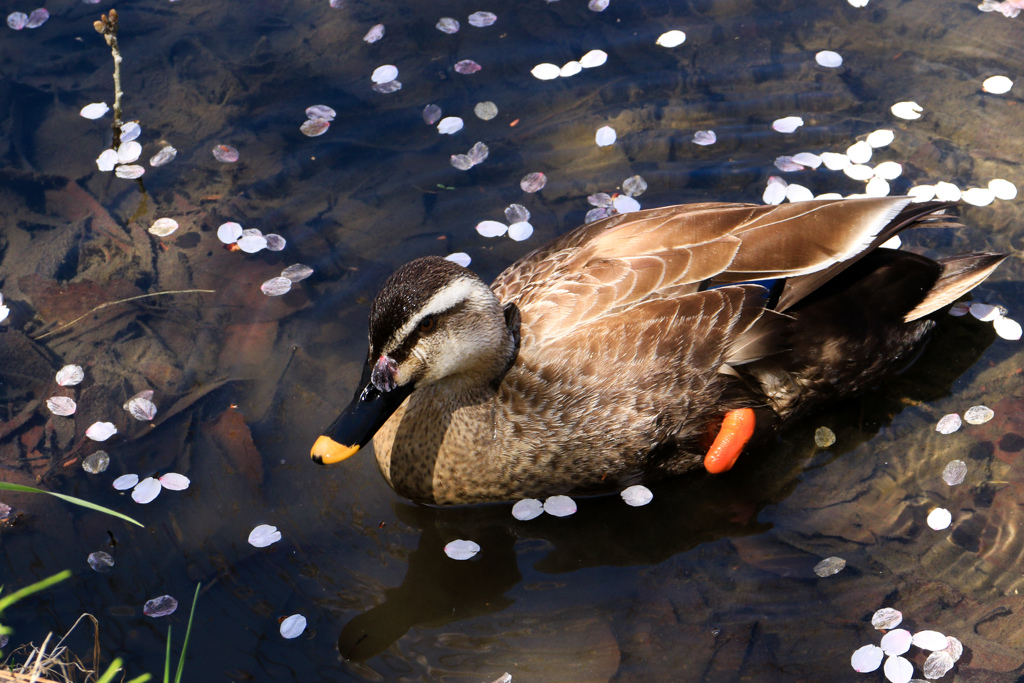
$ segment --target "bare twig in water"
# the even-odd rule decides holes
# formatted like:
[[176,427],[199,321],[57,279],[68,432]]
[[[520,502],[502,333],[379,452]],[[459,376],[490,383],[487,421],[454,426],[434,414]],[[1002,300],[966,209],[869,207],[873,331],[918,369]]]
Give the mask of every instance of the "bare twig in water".
[[119,28],[118,15],[115,9],[111,9],[109,13],[101,15],[101,20],[95,21],[93,25],[96,31],[102,35],[111,50],[114,62],[114,71],[113,75],[115,88],[115,97],[113,105],[114,120],[113,125],[115,141],[119,140],[122,123],[122,111],[121,102],[123,94],[121,85],[120,68],[122,60],[117,39],[117,33]]
[[62,331],[95,312],[108,307],[141,299],[165,295],[196,293],[213,293],[217,290],[199,289],[190,289],[186,290],[176,290],[150,293],[131,297],[98,305],[88,311],[77,318],[54,330],[33,338],[35,342]]

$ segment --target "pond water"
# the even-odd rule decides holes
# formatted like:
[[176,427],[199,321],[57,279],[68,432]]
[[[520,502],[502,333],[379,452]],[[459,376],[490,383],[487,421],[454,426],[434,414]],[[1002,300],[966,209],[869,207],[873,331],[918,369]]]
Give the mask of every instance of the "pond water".
[[[169,627],[178,653],[196,583],[202,582],[184,680],[395,680],[492,681],[507,670],[515,681],[694,680],[883,680],[882,673],[856,674],[849,664],[854,649],[881,639],[869,619],[882,606],[900,609],[909,630],[934,629],[962,640],[966,653],[944,680],[1014,680],[1024,664],[1022,348],[970,316],[947,319],[915,367],[861,399],[819,412],[721,477],[688,477],[654,486],[651,505],[628,509],[617,496],[579,500],[575,516],[516,522],[508,504],[436,510],[406,503],[386,486],[369,452],[327,470],[309,461],[309,445],[351,396],[364,358],[368,304],[389,272],[416,256],[465,252],[486,280],[528,251],[584,221],[588,194],[616,191],[634,174],[646,179],[643,207],[716,200],[760,203],[771,174],[820,192],[863,192],[864,183],[825,169],[784,173],[772,165],[777,156],[843,150],[877,128],[896,134],[871,160],[902,163],[892,194],[939,181],[980,188],[996,177],[1024,185],[1020,86],[1001,96],[981,91],[987,76],[1024,77],[1024,19],[980,12],[972,2],[872,0],[861,9],[840,0],[615,1],[598,13],[583,0],[437,3],[157,1],[88,5],[65,0],[49,4],[50,19],[37,29],[8,30],[0,44],[2,83],[0,289],[12,315],[0,325],[2,478],[85,498],[139,518],[144,529],[43,496],[3,495],[21,515],[0,533],[0,581],[7,591],[70,567],[74,578],[4,612],[15,632],[6,650],[66,631],[84,611],[97,616],[103,657],[123,656],[129,675],[160,671]],[[1021,205],[1019,199],[960,210],[967,229],[921,229],[904,243],[929,255],[988,249],[1014,254],[973,296],[1021,316]],[[168,143],[179,151],[172,163],[145,171],[144,186],[97,170],[95,160],[111,143],[110,114],[93,122],[78,115],[91,102],[113,102],[112,55],[91,24],[114,5],[119,10],[125,119],[140,121],[144,161]],[[140,506],[110,484],[119,475],[185,474],[192,485]],[[286,238],[284,251],[230,252],[215,236],[227,220]],[[528,207],[535,232],[527,241],[482,237],[473,229],[482,220],[501,220],[510,202]],[[541,82],[529,73],[539,63],[565,64],[598,48],[608,62],[567,78]],[[990,406],[995,419],[945,436],[934,431],[940,416]],[[283,297],[266,297],[259,285],[297,262],[315,271]],[[330,105],[338,114],[323,136],[301,134],[307,106]],[[152,422],[136,422],[120,406],[146,388],[160,411]],[[464,120],[462,131],[443,136],[421,116],[428,103]],[[400,91],[375,92],[370,74],[386,63],[397,66]],[[471,562],[448,560],[442,546],[461,537],[483,548]],[[167,593],[182,603],[168,618],[143,616],[143,603]],[[283,539],[261,550],[246,541],[257,524],[275,525]],[[50,416],[45,398],[73,395],[79,407],[72,419]],[[449,163],[482,140],[489,158],[465,172]],[[57,388],[53,374],[68,362],[85,367],[83,384]],[[297,613],[309,622],[299,639],[282,639],[278,621]],[[950,488],[940,474],[954,458],[968,463],[965,483]],[[84,438],[93,421],[113,422],[119,433],[103,444]],[[101,448],[111,455],[107,472],[87,474],[80,460]],[[899,120],[889,109],[898,101],[916,101],[924,110],[919,120]],[[820,579],[812,568],[831,555],[846,559],[843,572]],[[936,506],[952,511],[952,527],[933,531],[924,520]],[[100,575],[85,563],[95,550],[111,553],[116,566]],[[80,627],[68,643],[88,664],[92,635]],[[177,233],[158,239],[145,230],[163,216],[179,222]],[[547,174],[543,191],[524,194],[519,181],[532,171]],[[805,124],[789,135],[775,132],[773,120],[800,115]],[[239,161],[221,164],[210,152],[220,144],[238,148]],[[683,30],[687,41],[671,49],[654,44],[660,34]],[[466,18],[480,9],[497,14],[494,25],[475,28]],[[843,65],[826,69],[814,60],[822,49],[840,53]],[[147,293],[212,290],[150,297],[95,310],[98,305]],[[838,436],[829,451],[813,445],[820,425]],[[594,134],[605,125],[617,130],[616,143],[598,148]],[[499,114],[486,122],[473,113],[479,102],[494,102]],[[456,73],[455,64],[470,58],[483,67],[477,73]],[[443,16],[461,22],[454,35],[434,28]],[[372,45],[362,38],[378,22],[386,35]],[[714,145],[692,143],[700,130],[714,130]],[[908,654],[920,678],[925,652]]]

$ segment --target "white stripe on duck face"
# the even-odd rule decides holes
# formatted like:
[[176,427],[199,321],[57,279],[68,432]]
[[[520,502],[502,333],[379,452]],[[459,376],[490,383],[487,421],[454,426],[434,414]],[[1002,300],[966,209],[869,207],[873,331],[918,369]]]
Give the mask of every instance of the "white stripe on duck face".
[[482,282],[473,278],[461,277],[452,281],[440,289],[417,311],[406,322],[390,339],[382,350],[382,354],[388,355],[401,345],[416,328],[425,317],[438,314],[448,310],[464,301],[481,298],[480,288],[490,292]]

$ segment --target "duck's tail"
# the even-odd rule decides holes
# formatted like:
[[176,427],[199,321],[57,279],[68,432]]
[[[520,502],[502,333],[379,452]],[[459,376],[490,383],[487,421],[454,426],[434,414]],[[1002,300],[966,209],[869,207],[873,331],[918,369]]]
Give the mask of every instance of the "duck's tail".
[[917,306],[904,316],[904,322],[911,322],[924,317],[954,302],[983,281],[1005,260],[1007,254],[985,253],[969,253],[938,259],[937,262],[943,269],[936,282]]

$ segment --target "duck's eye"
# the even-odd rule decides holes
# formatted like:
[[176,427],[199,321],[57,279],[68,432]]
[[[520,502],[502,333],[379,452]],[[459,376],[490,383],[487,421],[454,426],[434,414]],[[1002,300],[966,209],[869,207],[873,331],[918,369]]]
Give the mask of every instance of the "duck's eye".
[[425,333],[429,332],[433,330],[436,324],[435,318],[432,316],[427,316],[421,320],[419,325],[419,329],[421,333]]

